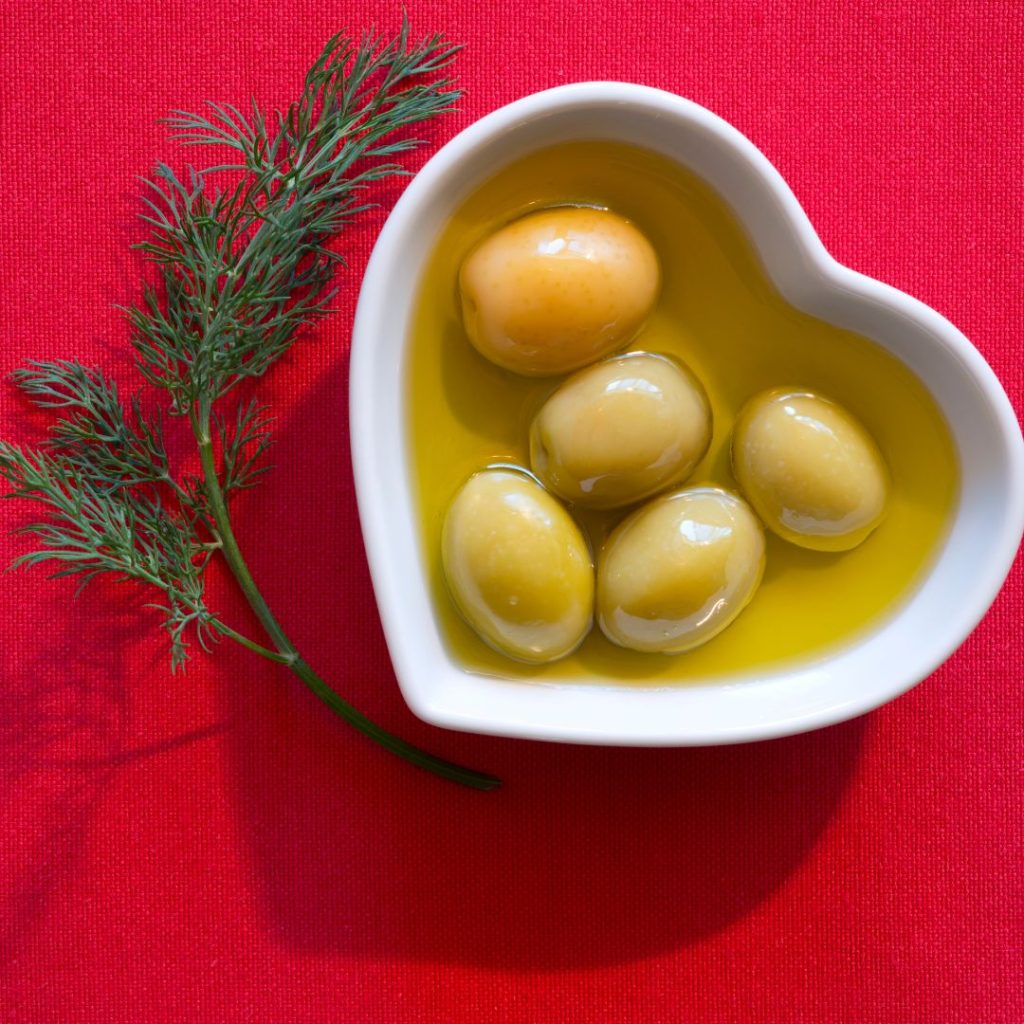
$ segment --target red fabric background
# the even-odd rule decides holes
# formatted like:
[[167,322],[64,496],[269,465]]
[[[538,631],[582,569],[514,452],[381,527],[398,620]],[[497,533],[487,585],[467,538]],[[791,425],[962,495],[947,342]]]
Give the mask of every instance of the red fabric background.
[[[862,1022],[866,1024],[1018,1024],[1022,1019],[1022,577],[1019,565],[985,623],[948,665],[912,693],[869,717],[812,735],[722,750],[639,751],[549,746],[444,733],[417,722],[400,701],[378,626],[357,525],[346,444],[346,350],[357,282],[383,212],[349,233],[341,310],[266,383],[279,419],[276,471],[237,503],[237,528],[259,582],[309,660],[378,720],[439,752],[500,773],[507,786],[494,796],[465,792],[410,769],[346,730],[284,673],[229,645],[172,679],[162,637],[125,588],[99,586],[73,604],[70,585],[23,573],[0,580],[0,1020],[7,1022],[620,1022]],[[702,102],[746,132],[781,169],[835,256],[934,305],[969,335],[999,373],[1019,411],[1024,401],[1021,361],[1024,26],[1017,3],[975,0],[928,3],[606,1],[599,4],[409,1],[413,24],[468,44],[458,68],[467,99],[435,133],[434,145],[494,106],[547,85],[599,76],[649,82]],[[209,98],[283,104],[329,33],[397,24],[396,3],[302,0],[76,4],[23,0],[3,5],[0,266],[4,375],[31,356],[97,361],[130,385],[125,326],[112,306],[137,294],[136,182],[160,158],[182,162],[156,119]],[[7,386],[0,393],[1,436],[30,439],[38,426]],[[247,621],[233,590],[218,575],[212,598],[234,623]],[[24,520],[26,509],[2,503],[3,531]],[[23,546],[5,537],[4,561]]]

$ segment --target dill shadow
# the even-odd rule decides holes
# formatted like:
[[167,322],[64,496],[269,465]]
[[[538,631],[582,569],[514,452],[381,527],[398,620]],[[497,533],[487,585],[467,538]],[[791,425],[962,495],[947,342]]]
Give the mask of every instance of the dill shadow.
[[0,971],[15,959],[20,943],[45,913],[50,898],[74,872],[92,816],[111,779],[115,758],[124,748],[128,703],[124,664],[118,653],[136,629],[135,615],[117,611],[101,596],[63,606],[58,617],[53,608],[70,600],[73,584],[48,582],[40,570],[6,577],[9,589],[15,579],[22,592],[17,634],[3,649],[3,686],[0,690],[0,790],[4,795],[0,837],[6,881],[0,900]]
[[[72,603],[73,581],[48,581],[41,570],[6,577],[7,587],[20,586],[18,621],[1,653],[3,681],[0,693],[0,858],[5,882],[0,894],[0,975],[16,962],[20,948],[45,917],[51,900],[74,876],[97,811],[120,769],[223,729],[219,725],[178,735],[154,744],[128,746],[131,703],[126,654],[141,636],[153,635],[154,615],[129,588],[99,581]],[[166,671],[164,652],[160,651],[160,671]]]
[[268,921],[282,945],[304,952],[544,971],[628,962],[700,941],[750,914],[798,868],[828,827],[858,762],[865,732],[864,719],[801,736],[755,744],[707,749],[621,749],[518,742],[446,732],[417,722],[402,704],[380,630],[360,539],[348,458],[343,359],[297,405],[278,433],[278,460],[290,470],[244,498],[237,524],[257,577],[300,649],[334,687],[385,726],[445,757],[502,775],[506,786],[492,795],[466,791],[423,774],[380,751],[336,720],[289,675],[269,665],[256,670],[245,689],[224,678],[242,833],[249,838],[252,868]]

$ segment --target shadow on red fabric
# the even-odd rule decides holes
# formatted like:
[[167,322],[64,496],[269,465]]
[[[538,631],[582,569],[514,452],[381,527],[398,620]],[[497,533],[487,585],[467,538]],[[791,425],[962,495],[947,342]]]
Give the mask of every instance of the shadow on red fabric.
[[[796,870],[828,823],[856,766],[866,726],[864,719],[794,738],[724,748],[640,750],[527,743],[444,733],[408,719],[398,727],[413,739],[452,757],[502,774],[507,784],[495,794],[470,793],[421,775],[366,746],[279,672],[245,663],[246,680],[223,673],[241,809],[268,918],[281,941],[299,950],[537,970],[585,967],[630,960],[708,937],[754,909]],[[379,716],[395,715],[394,680],[380,680],[382,693],[370,693],[362,671],[387,663],[347,479],[325,480],[309,447],[306,407],[329,408],[328,396],[314,392],[300,402],[278,434],[281,457],[293,474],[291,516],[332,507],[352,519],[336,558],[349,568],[343,594],[297,596],[304,634],[329,637],[343,628],[360,631],[361,658],[325,672],[340,691],[358,698]],[[319,384],[342,404],[342,369]],[[274,561],[287,559],[287,537]],[[390,709],[371,707],[386,698]]]

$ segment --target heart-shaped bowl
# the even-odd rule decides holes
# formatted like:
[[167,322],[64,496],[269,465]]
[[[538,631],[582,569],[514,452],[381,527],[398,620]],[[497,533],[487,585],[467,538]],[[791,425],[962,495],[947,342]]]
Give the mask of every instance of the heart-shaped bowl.
[[[628,745],[701,745],[739,742],[791,734],[852,718],[892,699],[928,676],[966,639],[995,598],[1012,564],[1024,525],[1024,445],[1012,406],[990,367],[964,336],[937,312],[893,288],[841,266],[827,253],[789,187],[760,150],[727,123],[694,102],[648,87],[598,81],[564,86],[523,98],[482,118],[441,148],[410,183],[383,228],[365,273],[354,326],[350,382],[351,441],[361,523],[381,620],[402,693],[413,712],[430,723],[461,730],[548,740]],[[571,140],[609,141],[652,151],[697,175],[731,208],[778,292],[793,308],[874,341],[898,359],[923,383],[948,423],[959,464],[959,490],[945,535],[917,587],[891,611],[847,644],[818,656],[720,678],[637,687],[590,676],[539,683],[514,672],[481,672],[465,665],[446,640],[420,532],[408,430],[408,391],[413,316],[423,271],[443,229],[466,198],[503,168],[527,154]]]

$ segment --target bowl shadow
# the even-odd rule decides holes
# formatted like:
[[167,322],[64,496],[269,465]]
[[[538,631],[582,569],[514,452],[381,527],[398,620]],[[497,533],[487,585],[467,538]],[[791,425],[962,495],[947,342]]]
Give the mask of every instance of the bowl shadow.
[[[248,741],[246,807],[257,877],[271,925],[282,943],[305,952],[343,954],[377,960],[399,958],[527,971],[589,968],[643,958],[704,940],[754,911],[798,868],[826,829],[857,762],[865,728],[862,722],[756,746],[692,750],[629,750],[495,743],[473,760],[505,776],[505,789],[491,796],[453,792],[411,774],[358,771],[339,758],[338,785],[309,785],[310,777],[324,779],[322,756],[273,757],[254,763],[252,752],[269,750],[270,721],[252,718],[239,738]],[[437,737],[424,742],[453,756],[468,746]],[[359,758],[375,762],[381,755],[360,745]],[[319,715],[319,708],[307,705],[296,715]]]
[[[401,702],[376,613],[354,505],[344,401],[346,370],[339,364],[303,395],[277,433],[278,464],[289,466],[286,507],[270,484],[244,499],[254,533],[277,510],[290,519],[279,533],[285,548],[255,554],[257,580],[266,575],[270,605],[280,607],[300,649],[340,693],[387,727],[436,753],[502,775],[506,785],[492,795],[466,791],[416,771],[370,745],[335,719],[288,674],[272,665],[257,665],[249,689],[224,676],[224,697],[234,753],[241,828],[250,845],[253,873],[269,924],[282,944],[308,953],[409,959],[528,971],[584,968],[632,960],[702,940],[754,911],[802,864],[829,825],[857,765],[867,726],[863,719],[796,737],[728,747],[681,749],[620,749],[487,738],[438,730],[416,720]],[[302,542],[328,514],[333,517],[329,551],[313,556]],[[272,569],[280,561],[305,579],[297,608],[286,607],[296,588]],[[310,423],[337,440],[331,451],[309,442]]]

